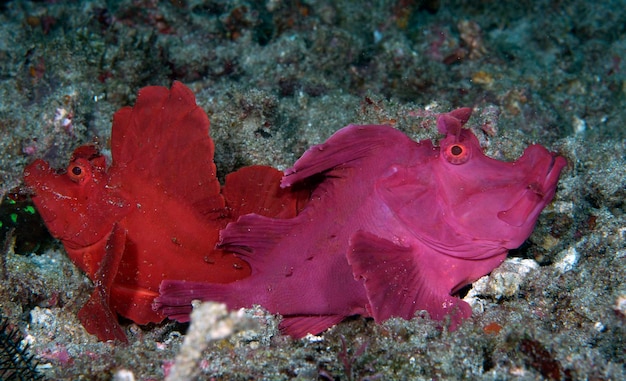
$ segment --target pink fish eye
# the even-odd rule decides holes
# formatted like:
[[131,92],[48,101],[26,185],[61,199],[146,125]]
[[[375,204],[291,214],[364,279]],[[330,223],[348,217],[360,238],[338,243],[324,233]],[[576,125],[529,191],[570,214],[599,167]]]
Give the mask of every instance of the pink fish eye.
[[448,146],[444,148],[443,154],[447,161],[452,164],[458,165],[466,162],[469,158],[469,149],[463,144],[459,143],[455,143]]

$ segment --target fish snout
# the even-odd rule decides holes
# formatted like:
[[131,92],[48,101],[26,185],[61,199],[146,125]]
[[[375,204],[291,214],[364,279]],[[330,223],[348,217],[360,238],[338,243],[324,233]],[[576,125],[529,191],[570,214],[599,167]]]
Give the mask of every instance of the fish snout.
[[521,167],[525,169],[529,173],[528,180],[525,190],[521,193],[519,198],[514,202],[511,208],[498,212],[498,218],[509,225],[514,227],[533,226],[540,212],[552,199],[555,193],[558,180],[562,169],[567,163],[564,158],[537,145],[528,148],[520,162]]
[[552,190],[551,198],[556,188],[557,183],[559,179],[560,174],[562,170],[567,164],[567,162],[565,158],[555,153],[550,152],[551,157],[551,161],[548,167],[543,183],[543,188],[548,190]]
[[49,164],[45,161],[41,159],[37,159],[26,167],[24,170],[24,182],[31,192],[35,188],[40,185],[42,178],[51,172]]

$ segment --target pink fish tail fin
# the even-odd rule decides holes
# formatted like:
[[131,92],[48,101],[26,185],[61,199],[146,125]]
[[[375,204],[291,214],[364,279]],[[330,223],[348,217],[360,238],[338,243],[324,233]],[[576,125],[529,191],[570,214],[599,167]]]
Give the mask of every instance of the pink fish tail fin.
[[188,322],[190,314],[192,310],[192,301],[197,300],[225,303],[230,309],[241,308],[233,298],[233,287],[229,284],[222,284],[195,282],[180,281],[176,280],[165,280],[161,282],[159,290],[160,295],[154,300],[153,307],[154,310],[160,312],[169,318],[181,322]]
[[[408,320],[412,318],[417,310],[427,310],[431,318],[435,320],[442,320],[449,315],[451,319],[450,329],[456,328],[464,318],[471,316],[471,307],[463,301],[450,295],[444,287],[437,287],[438,279],[432,279],[414,254],[414,248],[401,246],[373,234],[358,230],[350,239],[350,249],[347,256],[348,261],[352,268],[355,279],[363,281],[369,301],[369,311],[377,322],[381,322],[393,317],[400,317]],[[441,284],[446,280],[440,280]]]

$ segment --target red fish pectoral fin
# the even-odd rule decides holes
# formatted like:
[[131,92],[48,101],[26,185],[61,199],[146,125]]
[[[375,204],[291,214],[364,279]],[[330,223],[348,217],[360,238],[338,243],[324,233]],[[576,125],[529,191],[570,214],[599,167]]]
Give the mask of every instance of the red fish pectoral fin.
[[305,336],[309,333],[313,334],[317,334],[339,323],[346,318],[345,316],[339,315],[324,315],[320,316],[294,316],[284,317],[278,326],[281,332],[290,336],[295,339],[299,339]]
[[378,322],[384,321],[392,317],[400,317],[408,320],[412,318],[417,310],[427,310],[432,318],[436,320],[442,320],[449,314],[451,318],[451,329],[455,329],[462,319],[471,316],[471,309],[467,303],[449,295],[449,290],[444,287],[437,287],[436,280],[432,280],[424,273],[413,252],[413,248],[401,246],[373,234],[358,230],[350,239],[350,248],[347,255],[348,262],[352,266],[353,274],[356,280],[362,280],[365,287],[369,302],[369,311],[372,316]]
[[96,287],[92,293],[88,301],[81,309],[77,315],[82,324],[89,333],[97,336],[100,341],[117,340],[126,343],[128,342],[126,335],[117,320],[117,315],[108,307],[108,295],[101,287]]
[[125,334],[118,322],[116,314],[111,308],[109,303],[111,288],[119,267],[125,247],[126,235],[126,231],[116,223],[107,241],[105,253],[99,268],[95,275],[93,280],[95,287],[88,302],[81,309],[78,314],[79,319],[88,332],[95,335],[103,341],[116,339],[126,343],[127,339]]

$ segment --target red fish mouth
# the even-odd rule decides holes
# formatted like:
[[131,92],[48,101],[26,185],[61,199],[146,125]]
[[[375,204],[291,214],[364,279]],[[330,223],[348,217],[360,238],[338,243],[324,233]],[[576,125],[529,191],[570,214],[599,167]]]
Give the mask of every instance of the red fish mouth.
[[40,159],[34,160],[34,162],[27,166],[24,172],[24,181],[31,195],[35,195],[37,190],[44,190],[44,186],[42,182],[44,177],[49,175],[55,173],[55,171],[51,169],[48,163]]

